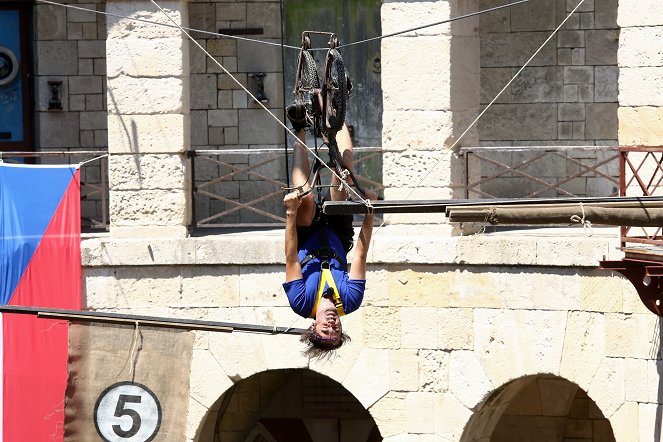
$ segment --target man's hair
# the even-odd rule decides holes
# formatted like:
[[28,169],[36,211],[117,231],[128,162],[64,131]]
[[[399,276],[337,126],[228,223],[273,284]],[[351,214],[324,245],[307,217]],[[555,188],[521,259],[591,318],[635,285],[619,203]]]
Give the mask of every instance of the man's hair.
[[314,329],[315,323],[311,327],[301,334],[300,341],[305,343],[307,347],[303,354],[310,359],[329,359],[334,355],[336,350],[342,346],[346,342],[350,342],[351,340],[350,336],[343,332],[342,332],[339,340],[336,344],[332,344],[316,334]]

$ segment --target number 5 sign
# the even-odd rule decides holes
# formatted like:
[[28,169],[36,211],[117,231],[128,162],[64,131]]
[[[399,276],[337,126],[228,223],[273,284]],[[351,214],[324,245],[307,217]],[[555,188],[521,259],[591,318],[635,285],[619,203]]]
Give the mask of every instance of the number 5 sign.
[[159,401],[152,391],[142,384],[125,381],[113,384],[101,393],[95,405],[94,414],[94,419],[96,430],[105,442],[149,442],[157,435],[161,423],[162,413]]

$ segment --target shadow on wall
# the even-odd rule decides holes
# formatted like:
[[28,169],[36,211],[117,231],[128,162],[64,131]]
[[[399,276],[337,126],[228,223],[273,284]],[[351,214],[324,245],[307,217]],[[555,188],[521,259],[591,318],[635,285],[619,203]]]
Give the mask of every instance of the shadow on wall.
[[332,440],[342,442],[380,442],[382,438],[373,418],[355,397],[339,383],[325,376],[307,369],[285,369],[262,372],[240,381],[222,395],[210,409],[202,424],[195,440],[209,442],[307,442]]
[[466,426],[460,442],[505,442],[510,441],[529,442],[578,440],[598,442],[615,442],[612,426],[592,399],[577,385],[563,378],[554,375],[540,374],[533,376],[528,376],[510,382],[497,389],[485,399]]

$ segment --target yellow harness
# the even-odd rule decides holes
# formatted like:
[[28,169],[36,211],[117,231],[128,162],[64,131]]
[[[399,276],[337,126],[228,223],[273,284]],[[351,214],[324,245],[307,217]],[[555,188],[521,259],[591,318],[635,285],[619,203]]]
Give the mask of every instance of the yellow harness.
[[336,308],[339,316],[345,315],[343,305],[331,271],[327,262],[322,262],[320,282],[317,292],[316,300],[311,313],[310,318],[315,318],[319,301],[326,292],[325,287],[332,289],[332,301]]

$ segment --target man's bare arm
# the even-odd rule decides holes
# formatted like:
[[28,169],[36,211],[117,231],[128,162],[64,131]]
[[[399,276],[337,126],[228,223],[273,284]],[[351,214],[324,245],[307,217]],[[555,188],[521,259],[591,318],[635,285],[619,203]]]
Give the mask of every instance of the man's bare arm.
[[303,278],[302,271],[298,256],[297,216],[298,210],[301,203],[301,199],[296,191],[288,194],[284,199],[284,204],[286,208],[285,248],[286,268],[286,282]]
[[362,280],[366,279],[366,262],[371,239],[374,220],[374,214],[366,214],[364,218],[356,246],[354,255],[349,274],[350,279],[358,279]]

